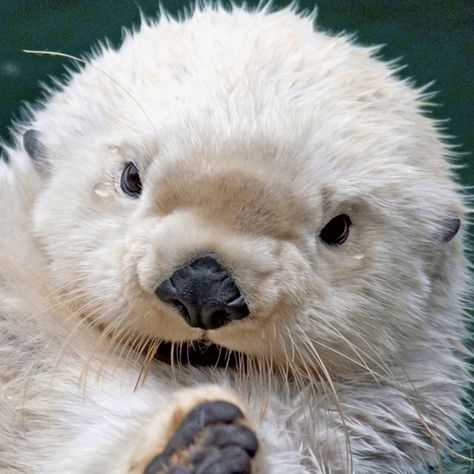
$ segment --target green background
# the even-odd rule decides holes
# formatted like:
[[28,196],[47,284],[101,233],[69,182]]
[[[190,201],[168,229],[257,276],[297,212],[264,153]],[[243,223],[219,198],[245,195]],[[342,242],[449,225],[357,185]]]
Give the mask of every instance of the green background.
[[[400,58],[401,63],[408,65],[400,74],[405,77],[412,77],[418,86],[436,80],[431,89],[439,92],[435,99],[438,105],[431,112],[436,118],[447,119],[446,126],[461,154],[457,162],[467,165],[460,172],[464,184],[474,184],[474,166],[471,156],[474,146],[473,122],[474,112],[474,0],[423,0],[419,1],[371,0],[356,1],[346,0],[298,1],[299,7],[312,10],[318,5],[318,24],[324,29],[336,32],[344,31],[357,34],[358,42],[365,44],[387,44],[381,54],[386,59]],[[0,136],[8,140],[8,127],[13,118],[20,118],[21,102],[36,100],[41,94],[40,81],[47,82],[50,75],[59,76],[63,74],[66,61],[62,58],[30,55],[22,53],[22,49],[33,49],[59,51],[74,55],[86,52],[100,39],[107,37],[116,45],[120,44],[121,27],[139,23],[139,7],[147,15],[154,16],[159,2],[152,0],[0,0]],[[452,465],[442,472],[466,473],[474,472],[467,464],[455,459]],[[168,10],[175,13],[190,2],[164,0],[160,3]],[[459,451],[471,457],[472,437],[468,436],[460,443]],[[275,7],[287,5],[288,1],[273,1]]]

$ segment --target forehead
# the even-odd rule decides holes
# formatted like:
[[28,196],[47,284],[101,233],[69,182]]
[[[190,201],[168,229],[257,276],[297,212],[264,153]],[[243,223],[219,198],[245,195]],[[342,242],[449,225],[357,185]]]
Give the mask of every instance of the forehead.
[[220,10],[199,12],[183,23],[162,21],[157,25],[144,24],[140,32],[126,38],[120,51],[105,51],[80,73],[74,76],[66,89],[54,97],[38,118],[46,139],[60,150],[84,149],[85,139],[89,147],[127,143],[147,149],[145,154],[180,157],[194,149],[212,155],[228,146],[235,154],[251,152],[251,159],[273,167],[303,176],[308,173],[328,182],[344,181],[354,188],[368,176],[378,173],[393,175],[393,166],[432,166],[425,156],[439,156],[439,145],[429,123],[419,115],[417,93],[393,77],[388,67],[372,57],[372,50],[355,46],[342,37],[332,37],[314,30],[311,19],[299,18],[287,10],[273,14],[252,14],[237,9],[230,13]]

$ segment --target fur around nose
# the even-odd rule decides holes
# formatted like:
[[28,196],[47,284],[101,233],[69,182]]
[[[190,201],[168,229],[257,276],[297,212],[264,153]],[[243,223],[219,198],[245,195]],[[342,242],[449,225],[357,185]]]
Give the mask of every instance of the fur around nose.
[[191,327],[206,329],[215,329],[225,325],[232,321],[242,319],[248,315],[249,311],[244,298],[226,269],[218,262],[212,254],[205,254],[199,256],[191,262],[177,269],[170,278],[161,283],[155,291],[156,296],[162,301],[171,305],[175,308]]

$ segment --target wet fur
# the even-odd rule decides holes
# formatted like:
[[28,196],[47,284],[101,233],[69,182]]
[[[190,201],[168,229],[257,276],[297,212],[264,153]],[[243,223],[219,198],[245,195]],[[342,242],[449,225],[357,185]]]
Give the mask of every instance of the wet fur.
[[[445,219],[463,218],[466,211],[435,122],[421,114],[426,99],[421,92],[395,77],[393,68],[373,58],[377,49],[357,47],[346,38],[313,31],[312,18],[300,18],[288,9],[275,13],[205,8],[182,23],[162,17],[157,25],[145,22],[138,33],[127,35],[119,52],[105,48],[34,112],[30,123],[18,129],[18,145],[6,150],[11,164],[1,170],[0,287],[0,471],[5,472],[83,473],[128,472],[154,455],[169,437],[166,421],[179,405],[194,406],[213,383],[216,397],[238,400],[260,437],[259,472],[280,473],[410,473],[437,460],[437,454],[455,434],[463,411],[461,398],[466,385],[463,304],[467,278],[461,231],[448,242],[443,237]],[[170,366],[151,360],[159,341],[189,341],[202,336],[153,295],[154,288],[178,266],[204,251],[212,251],[226,264],[247,299],[252,317],[209,333],[211,341],[250,356],[246,374],[219,369]],[[340,213],[350,214],[353,224],[348,242],[338,247],[327,247],[317,236],[327,222]],[[137,202],[122,194],[117,180],[126,162],[135,161],[143,177],[144,193]],[[36,129],[41,141],[40,154],[32,162],[20,140],[26,129]],[[139,453],[148,444],[153,452]]]

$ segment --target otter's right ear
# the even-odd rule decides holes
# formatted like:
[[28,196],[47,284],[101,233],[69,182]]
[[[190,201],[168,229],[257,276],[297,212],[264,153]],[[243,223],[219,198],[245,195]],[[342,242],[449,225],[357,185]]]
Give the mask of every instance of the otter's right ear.
[[42,173],[47,173],[49,166],[49,161],[47,156],[47,152],[46,148],[41,141],[40,134],[39,132],[33,129],[29,129],[24,133],[23,138],[23,146],[26,152],[32,160],[36,168]]

